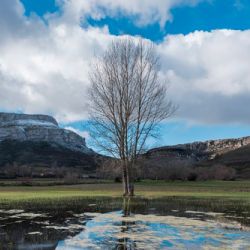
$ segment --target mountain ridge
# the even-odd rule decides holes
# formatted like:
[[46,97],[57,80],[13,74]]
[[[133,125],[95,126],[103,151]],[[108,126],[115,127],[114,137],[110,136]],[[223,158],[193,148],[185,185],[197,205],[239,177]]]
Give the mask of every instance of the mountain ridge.
[[[144,171],[152,172],[151,176],[158,176],[157,179],[168,173],[174,172],[174,176],[180,176],[182,172],[197,172],[202,171],[202,175],[204,176],[206,172],[210,172],[210,176],[212,176],[211,171],[224,172],[235,171],[235,178],[246,179],[250,179],[250,135],[245,137],[228,139],[210,140],[202,142],[197,142],[167,146],[154,148],[146,152],[141,158],[142,168],[144,165]],[[158,174],[150,169],[158,169]],[[205,177],[209,179],[214,177]]]
[[[86,146],[85,138],[84,138],[72,131],[59,127],[56,119],[51,116],[45,115],[38,115],[7,113],[0,112],[0,176],[8,178],[11,176],[19,176],[21,172],[27,172],[27,168],[38,176],[47,173],[52,173],[55,169],[59,168],[61,173],[63,167],[67,169],[66,173],[94,173],[96,172],[98,157],[102,157]],[[75,170],[71,171],[73,167]]]
[[75,151],[79,151],[88,154],[95,153],[90,149],[86,146],[85,138],[84,138],[72,131],[62,128],[60,128],[56,120],[51,116],[46,115],[26,114],[5,113],[1,112],[0,115],[0,142],[6,140],[25,141],[40,142],[44,142],[55,143],[71,150]]
[[[11,166],[28,166],[37,169],[41,167],[43,172],[47,169],[66,167],[69,172],[73,172],[72,168],[77,168],[77,171],[83,173],[97,173],[99,167],[107,157],[99,155],[87,147],[85,139],[72,131],[59,127],[58,123],[52,116],[44,115],[34,115],[7,113],[0,113],[0,166],[2,172],[8,172]],[[164,174],[178,168],[182,172],[182,167],[189,168],[203,167],[208,168],[212,166],[220,164],[224,166],[236,169],[237,175],[241,178],[250,178],[250,136],[228,139],[211,140],[166,146],[151,149],[139,157],[143,167],[141,173],[148,171],[150,169],[157,173],[160,177]],[[153,178],[154,174],[150,174],[144,178]]]
[[208,156],[210,159],[214,159],[217,156],[237,149],[250,144],[250,136],[244,136],[246,137],[235,138],[221,139],[213,140],[199,141],[195,141],[190,143],[186,143],[167,146],[163,146],[151,149],[146,152],[146,154],[150,154],[159,151],[165,151],[175,149],[185,150],[196,151],[203,154]]

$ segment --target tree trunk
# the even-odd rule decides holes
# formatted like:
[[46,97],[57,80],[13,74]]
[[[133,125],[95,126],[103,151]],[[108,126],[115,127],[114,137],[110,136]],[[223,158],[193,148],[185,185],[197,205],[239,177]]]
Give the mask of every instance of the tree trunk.
[[134,196],[134,184],[131,180],[129,186],[129,195],[130,197]]
[[134,188],[133,179],[131,175],[131,170],[129,164],[125,161],[123,161],[122,164],[122,173],[123,189],[123,196],[128,197],[134,196]]
[[122,162],[122,170],[123,176],[122,174],[123,179],[122,177],[123,183],[123,196],[126,196],[124,197],[128,196],[129,191],[128,184],[128,180],[127,175],[128,175],[126,166],[124,162]]
[[129,185],[129,195],[130,197],[134,196],[134,165],[133,161],[128,165]]
[[127,175],[128,191],[128,196],[134,196],[134,188],[133,179],[131,174],[131,170],[130,168],[129,170],[130,166],[127,166],[127,170],[128,174]]
[[123,162],[123,190],[124,188],[123,196],[127,197],[130,196],[128,197],[134,196],[134,185],[132,180],[134,179],[131,177],[131,173],[129,164],[125,162]]

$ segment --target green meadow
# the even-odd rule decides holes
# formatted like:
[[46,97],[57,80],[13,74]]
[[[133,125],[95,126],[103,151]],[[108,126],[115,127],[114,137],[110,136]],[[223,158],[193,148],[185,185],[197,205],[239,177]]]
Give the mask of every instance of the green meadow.
[[[174,182],[158,181],[149,181],[145,180],[135,184],[136,197],[151,199],[157,198],[176,197],[197,198],[195,199],[221,198],[226,199],[241,200],[250,203],[250,181],[214,181],[192,182],[186,182],[178,181]],[[52,199],[61,200],[71,198],[88,198],[103,197],[116,198],[122,196],[122,183],[112,183],[109,182],[105,183],[94,183],[88,184],[66,185],[42,186],[0,186],[0,204],[6,204],[14,202],[33,201],[33,202]]]

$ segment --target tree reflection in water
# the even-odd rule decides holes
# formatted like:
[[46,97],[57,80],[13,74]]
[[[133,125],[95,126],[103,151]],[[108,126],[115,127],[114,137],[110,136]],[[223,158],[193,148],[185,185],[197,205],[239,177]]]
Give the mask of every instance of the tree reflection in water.
[[[136,244],[134,241],[127,237],[122,237],[124,238],[119,238],[118,241],[117,245],[115,248],[115,249],[120,250],[132,250],[136,249]],[[135,224],[135,222],[134,221],[130,221],[122,220],[121,225],[121,233],[126,233],[128,234],[133,233],[132,229]],[[131,205],[130,207],[131,198],[127,197],[124,197],[123,202],[123,216],[121,217],[127,217],[132,216],[131,211]]]
[[79,205],[77,209],[67,207],[62,210],[38,210],[34,214],[31,208],[26,210],[0,210],[0,249],[12,249],[73,250],[116,249],[120,250],[159,249],[169,248],[178,249],[202,249],[206,247],[209,249],[213,248],[220,249],[224,248],[237,249],[247,249],[250,244],[250,234],[249,225],[250,212],[249,207],[238,206],[237,211],[234,203],[227,207],[220,206],[219,202],[213,203],[213,207],[205,206],[201,206],[201,200],[197,203],[183,200],[174,202],[161,199],[157,200],[136,200],[129,198],[124,198],[123,200],[106,202],[106,206],[102,206],[97,203],[94,205],[93,200],[83,204],[79,200]]

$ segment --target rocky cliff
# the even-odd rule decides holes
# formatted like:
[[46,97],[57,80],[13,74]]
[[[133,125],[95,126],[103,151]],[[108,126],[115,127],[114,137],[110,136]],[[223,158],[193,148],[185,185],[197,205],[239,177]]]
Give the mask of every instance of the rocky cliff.
[[193,158],[198,161],[201,160],[212,160],[219,156],[224,154],[238,149],[245,146],[250,145],[250,137],[245,137],[241,138],[235,139],[211,140],[203,142],[198,142],[183,144],[172,146],[168,146],[152,149],[147,152],[148,155],[171,155],[176,154],[176,157],[181,157]]
[[0,113],[0,142],[6,140],[15,140],[20,142],[24,141],[37,142],[46,142],[64,147],[74,151],[79,151],[90,155],[93,151],[86,147],[85,139],[73,132],[59,127],[57,121],[53,117],[45,115],[30,115],[24,114],[4,113]]
[[0,113],[0,176],[4,176],[9,177],[11,172],[20,172],[20,169],[17,171],[17,167],[27,168],[28,167],[33,169],[32,172],[36,172],[38,175],[47,172],[51,173],[51,169],[59,168],[63,167],[68,168],[77,168],[77,170],[68,170],[68,172],[95,173],[98,159],[100,156],[86,146],[85,139],[72,131],[60,128],[57,122],[53,117],[45,115],[34,115],[7,113]]
[[204,172],[216,166],[222,166],[227,167],[236,171],[236,178],[250,178],[250,137],[242,137],[244,138],[219,140],[213,140],[202,142],[197,142],[157,148],[150,150],[142,156],[143,165],[147,167],[146,171],[151,169],[155,169],[159,172],[161,168],[162,173],[174,171],[175,170],[180,173],[187,169],[198,168],[205,168]]

